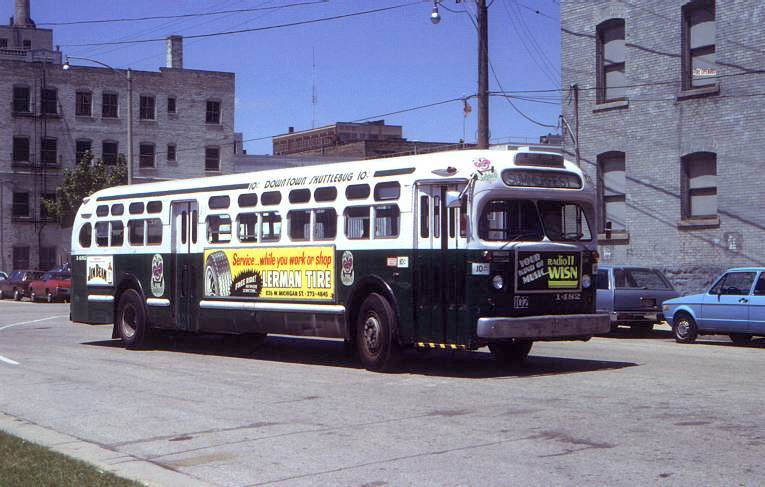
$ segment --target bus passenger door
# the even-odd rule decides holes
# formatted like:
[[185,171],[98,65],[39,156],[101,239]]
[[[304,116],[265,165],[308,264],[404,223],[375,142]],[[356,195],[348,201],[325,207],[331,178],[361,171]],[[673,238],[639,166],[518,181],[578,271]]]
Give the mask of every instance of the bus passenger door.
[[465,276],[466,256],[459,249],[466,248],[466,228],[462,216],[465,211],[461,208],[450,208],[446,207],[447,191],[461,191],[465,184],[418,184],[417,194],[415,270],[414,277],[415,291],[414,295],[416,315],[417,341],[440,343],[465,344],[469,338],[469,334],[458,326],[465,307]]
[[192,250],[196,243],[197,238],[198,206],[196,201],[172,202],[172,244],[173,284],[171,298],[171,304],[177,329],[193,331],[195,322],[196,297],[197,265],[192,254]]

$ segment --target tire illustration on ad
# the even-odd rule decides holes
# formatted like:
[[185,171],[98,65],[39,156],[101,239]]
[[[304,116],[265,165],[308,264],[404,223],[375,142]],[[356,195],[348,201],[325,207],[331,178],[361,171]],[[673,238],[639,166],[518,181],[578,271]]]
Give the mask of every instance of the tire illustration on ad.
[[210,296],[227,296],[231,295],[232,276],[227,257],[223,251],[216,251],[207,256],[205,267],[205,295]]

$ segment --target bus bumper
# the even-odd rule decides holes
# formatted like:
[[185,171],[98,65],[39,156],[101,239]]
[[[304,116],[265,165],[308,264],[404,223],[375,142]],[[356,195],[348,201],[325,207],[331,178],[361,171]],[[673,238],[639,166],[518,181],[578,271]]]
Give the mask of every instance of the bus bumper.
[[580,314],[576,315],[552,315],[521,317],[489,317],[479,318],[477,326],[477,334],[479,338],[488,339],[506,339],[515,338],[543,340],[548,339],[589,336],[608,333],[610,329],[610,319],[608,314]]

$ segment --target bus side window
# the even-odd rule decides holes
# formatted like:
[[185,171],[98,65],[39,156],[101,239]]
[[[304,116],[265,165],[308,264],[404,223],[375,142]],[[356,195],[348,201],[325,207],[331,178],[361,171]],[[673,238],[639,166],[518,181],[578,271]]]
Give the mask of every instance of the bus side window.
[[467,196],[463,196],[461,204],[459,211],[460,211],[460,237],[466,238],[467,236],[468,228],[467,230],[468,225],[467,202]]
[[115,246],[119,247],[123,245],[124,237],[124,224],[120,221],[111,221],[111,246]]
[[186,211],[182,211],[181,214],[181,243],[185,245],[187,242],[188,222],[187,218],[188,216]]
[[310,231],[311,210],[294,210],[289,212],[288,211],[289,231],[289,236],[292,241],[304,241],[309,239]]
[[261,214],[261,239],[263,242],[270,241],[279,241],[281,233],[281,216],[276,212],[267,212]]
[[449,217],[448,221],[449,227],[449,237],[454,238],[456,234],[456,222],[457,208],[449,208]]
[[162,236],[163,228],[162,221],[157,218],[153,218],[146,220],[146,237],[147,245],[160,245],[162,242]]
[[257,242],[257,213],[240,213],[238,216],[238,237],[240,242]]
[[429,220],[430,216],[429,207],[429,195],[422,195],[420,201],[420,234],[421,238],[429,238]]
[[79,239],[79,243],[83,248],[87,248],[91,246],[92,232],[92,228],[90,223],[86,223],[80,228]]
[[352,207],[346,208],[345,213],[346,222],[345,231],[347,238],[352,239],[370,239],[370,207],[365,206],[363,207]]
[[337,229],[337,212],[333,209],[321,209],[315,211],[314,235],[313,236],[314,240],[320,240],[333,239],[336,237]]
[[229,215],[211,215],[207,217],[207,237],[209,243],[228,243],[231,239],[231,221]]
[[144,220],[140,219],[141,220],[130,220],[128,224],[129,244],[135,246],[140,246],[144,245]]
[[100,221],[95,224],[96,241],[96,245],[100,247],[105,247],[109,245],[109,222],[104,221]]
[[440,225],[441,221],[440,214],[440,196],[434,196],[433,201],[433,235],[436,239],[440,237]]
[[384,205],[375,207],[375,238],[384,238],[397,237],[399,233],[400,212],[397,205]]

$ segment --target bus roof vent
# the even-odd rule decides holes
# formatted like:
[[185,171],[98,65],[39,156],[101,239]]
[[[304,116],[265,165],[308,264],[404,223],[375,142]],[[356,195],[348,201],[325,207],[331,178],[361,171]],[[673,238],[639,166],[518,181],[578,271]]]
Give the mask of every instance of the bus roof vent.
[[520,152],[515,155],[514,160],[516,165],[524,166],[547,167],[564,167],[564,161],[561,155],[546,153],[536,153]]

